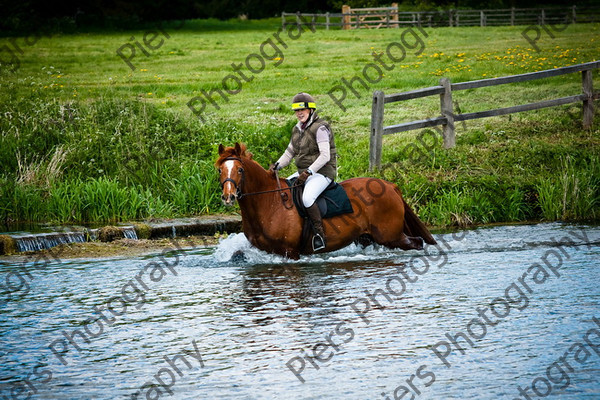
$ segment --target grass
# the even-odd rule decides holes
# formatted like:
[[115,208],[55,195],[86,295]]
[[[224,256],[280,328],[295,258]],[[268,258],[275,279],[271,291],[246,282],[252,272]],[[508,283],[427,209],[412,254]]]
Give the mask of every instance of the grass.
[[[325,31],[279,32],[279,19],[256,21],[187,21],[182,27],[167,24],[154,43],[164,43],[146,56],[139,50],[131,61],[134,71],[117,54],[117,50],[128,43],[142,42],[146,30],[64,34],[42,39],[30,47],[20,38],[14,39],[24,50],[15,73],[8,72],[6,64],[0,67],[0,218],[5,221],[93,222],[222,212],[213,164],[217,145],[244,141],[264,166],[276,159],[286,147],[294,118],[288,107],[292,95],[303,90],[316,96],[320,112],[332,122],[340,155],[339,180],[368,174],[368,149],[372,91],[379,89],[391,93],[436,85],[442,76],[457,82],[517,74],[599,60],[600,24],[571,25],[553,38],[541,36],[536,53],[520,33],[525,27],[443,28],[407,31],[402,42],[404,29]],[[426,151],[419,161],[406,156],[406,146],[417,143],[418,131],[384,137],[383,162],[392,166],[375,175],[397,182],[420,216],[430,224],[447,225],[528,220],[597,219],[600,195],[598,191],[598,117],[591,132],[581,129],[581,104],[572,105],[457,124],[457,147],[444,151],[439,143]],[[526,103],[581,93],[581,76],[573,74],[557,78],[457,92],[453,96],[462,113]],[[249,61],[257,71],[262,65],[250,54],[260,54],[263,47],[264,70],[253,74],[243,65],[248,81],[240,78],[241,90],[224,98],[213,91],[213,103],[204,98],[206,104],[200,120],[186,105],[192,98],[222,87],[223,79],[234,73],[232,65]],[[436,96],[387,105],[384,125],[439,116],[439,103]],[[347,89],[342,111],[327,93],[341,94],[342,79],[363,78],[363,68],[374,61],[373,51],[387,66],[381,79],[365,88],[355,81],[355,94]],[[389,47],[392,42],[403,44],[407,56],[395,63],[387,56],[387,49],[400,58],[400,47]]]
[[539,195],[539,201],[543,216],[545,220],[568,219],[597,219],[599,208],[597,192],[600,185],[600,165],[597,158],[592,160],[584,166],[578,167],[572,157],[567,157],[562,160],[562,169],[558,176],[551,178],[542,178],[536,188]]

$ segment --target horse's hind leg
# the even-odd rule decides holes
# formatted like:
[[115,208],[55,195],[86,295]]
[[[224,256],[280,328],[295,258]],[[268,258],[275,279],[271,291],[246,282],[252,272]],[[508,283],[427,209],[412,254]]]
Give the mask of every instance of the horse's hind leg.
[[403,250],[423,250],[423,239],[419,237],[410,237],[403,233],[400,233],[397,239],[393,240],[378,240],[378,235],[374,235],[374,238],[377,243],[390,248],[399,248]]

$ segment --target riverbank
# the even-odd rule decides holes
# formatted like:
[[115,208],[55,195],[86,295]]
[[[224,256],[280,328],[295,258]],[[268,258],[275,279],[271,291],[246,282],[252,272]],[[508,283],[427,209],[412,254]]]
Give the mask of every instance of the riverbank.
[[[134,72],[114,53],[131,36],[112,32],[68,35],[50,40],[42,39],[23,55],[21,68],[15,74],[3,75],[0,96],[0,195],[0,223],[51,221],[58,224],[115,224],[124,221],[182,217],[226,212],[221,205],[219,184],[214,166],[218,144],[246,143],[258,162],[266,167],[285,151],[295,119],[290,109],[290,98],[301,89],[315,96],[319,114],[331,122],[337,147],[339,181],[360,176],[380,177],[396,183],[415,212],[430,226],[457,226],[529,220],[587,221],[600,219],[600,113],[596,113],[593,128],[585,131],[581,126],[582,106],[578,103],[529,112],[456,123],[456,147],[444,150],[440,134],[434,129],[385,136],[381,171],[368,171],[368,155],[372,91],[381,89],[387,94],[437,85],[442,75],[455,83],[524,73],[587,62],[600,58],[595,42],[600,24],[573,24],[551,40],[539,40],[537,53],[527,47],[519,27],[424,28],[426,33],[397,64],[367,88],[355,83],[356,97],[348,90],[343,111],[327,93],[340,93],[340,82],[361,76],[361,68],[399,39],[397,30],[307,31],[288,44],[285,53],[266,62],[263,70],[225,100],[216,91],[199,119],[187,104],[194,97],[196,109],[201,107],[200,95],[219,88],[232,62],[244,61],[244,54],[253,54],[280,26],[243,31],[202,29],[203,21],[195,21],[172,35],[158,53],[137,60]],[[569,74],[562,77],[456,92],[456,113],[467,113],[581,94],[581,74]],[[386,109],[386,125],[439,116],[439,102],[428,99],[414,99]],[[292,173],[291,166],[281,176]]]
[[89,257],[93,258],[120,255],[137,255],[157,251],[172,245],[176,242],[183,246],[195,248],[215,245],[223,235],[241,231],[241,217],[237,215],[215,215],[192,218],[139,221],[117,225],[109,225],[92,229],[76,226],[66,226],[58,227],[54,230],[41,233],[33,233],[24,231],[7,234],[0,234],[0,255],[29,257],[68,258]]
[[0,261],[11,262],[31,262],[35,259],[40,260],[83,259],[97,259],[119,257],[134,257],[152,254],[159,253],[166,249],[173,249],[174,243],[177,243],[178,247],[182,249],[199,249],[217,245],[220,238],[228,236],[226,234],[206,235],[194,235],[183,238],[169,239],[165,238],[159,239],[130,239],[124,238],[115,240],[111,242],[99,242],[71,243],[62,244],[51,248],[37,251],[30,251],[15,253],[8,255],[0,255]]

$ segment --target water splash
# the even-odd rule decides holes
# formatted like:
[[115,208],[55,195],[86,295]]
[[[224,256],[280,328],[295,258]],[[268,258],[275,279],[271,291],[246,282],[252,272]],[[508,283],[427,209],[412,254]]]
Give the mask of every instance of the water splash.
[[273,263],[280,263],[291,261],[280,256],[267,253],[252,246],[243,233],[235,233],[237,234],[232,234],[225,238],[221,239],[214,253],[214,257],[217,262],[228,262],[237,258],[239,254],[243,254],[245,261],[252,264]]
[[339,263],[345,262],[378,259],[387,259],[396,257],[400,254],[405,252],[398,250],[393,250],[377,245],[370,245],[365,247],[356,244],[352,244],[342,249],[328,253],[301,256],[299,260],[294,260],[260,250],[253,246],[247,239],[243,233],[232,234],[220,241],[213,255],[214,259],[218,262],[229,262],[242,258],[247,264],[270,264],[293,263],[320,263],[324,262]]

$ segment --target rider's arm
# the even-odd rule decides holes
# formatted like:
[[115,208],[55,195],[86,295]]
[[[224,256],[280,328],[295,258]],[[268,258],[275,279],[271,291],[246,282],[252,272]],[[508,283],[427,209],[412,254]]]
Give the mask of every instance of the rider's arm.
[[316,139],[319,150],[319,155],[315,161],[308,167],[313,173],[317,172],[324,166],[325,166],[330,159],[330,132],[325,126],[321,126],[317,131],[316,135]]
[[279,158],[277,162],[278,166],[278,169],[281,169],[289,165],[294,156],[294,150],[291,141],[290,142],[283,155]]

